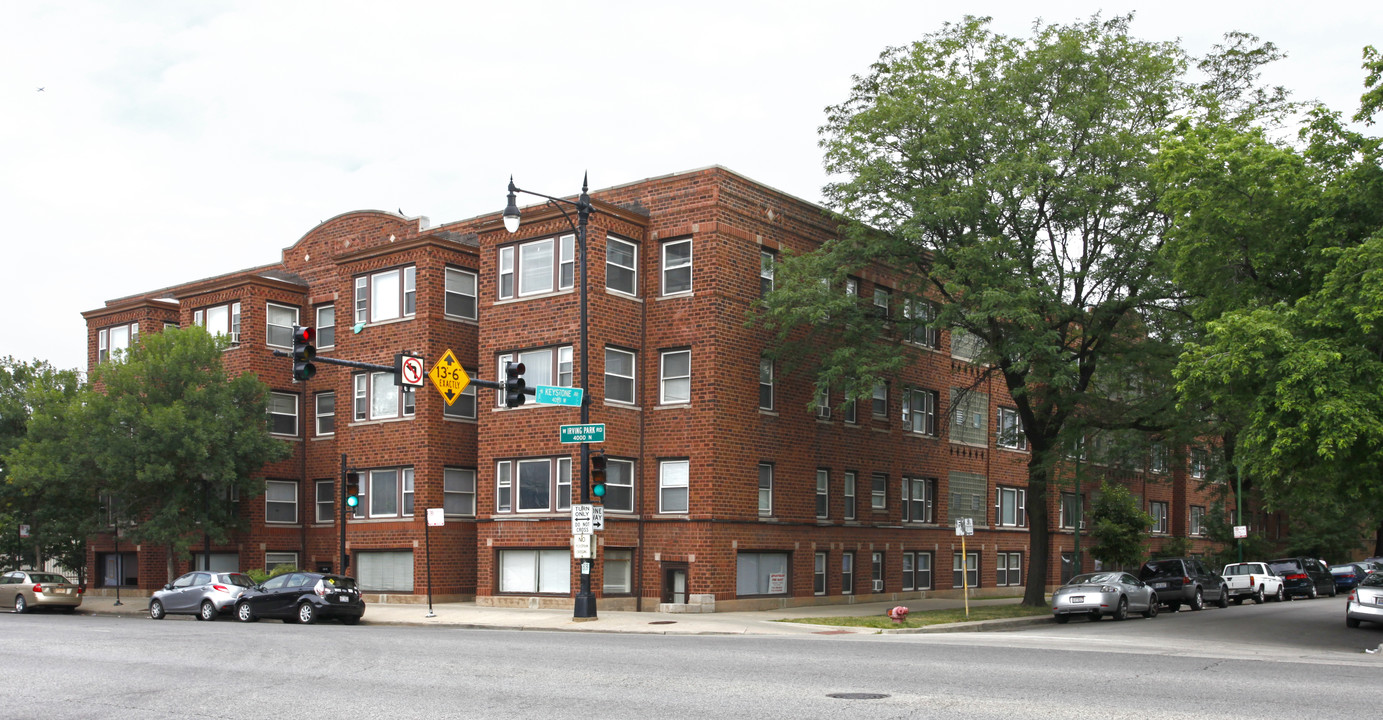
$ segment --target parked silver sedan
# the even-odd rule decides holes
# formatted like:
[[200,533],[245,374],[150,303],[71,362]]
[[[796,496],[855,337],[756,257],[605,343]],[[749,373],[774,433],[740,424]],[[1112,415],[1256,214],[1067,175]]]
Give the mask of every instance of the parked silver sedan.
[[193,614],[200,620],[215,620],[220,614],[229,612],[246,589],[255,585],[249,576],[240,573],[226,572],[194,571],[182,575],[151,596],[149,607],[150,617],[157,620],[163,619],[169,614]]
[[1383,571],[1376,571],[1368,574],[1350,593],[1346,607],[1346,625],[1351,628],[1358,628],[1361,622],[1383,624]]
[[1140,612],[1146,619],[1158,615],[1158,602],[1156,594],[1151,587],[1132,575],[1121,572],[1098,572],[1076,576],[1054,592],[1052,600],[1053,619],[1058,623],[1067,623],[1072,615],[1088,616],[1093,622],[1108,614],[1118,621],[1126,619],[1130,611]]

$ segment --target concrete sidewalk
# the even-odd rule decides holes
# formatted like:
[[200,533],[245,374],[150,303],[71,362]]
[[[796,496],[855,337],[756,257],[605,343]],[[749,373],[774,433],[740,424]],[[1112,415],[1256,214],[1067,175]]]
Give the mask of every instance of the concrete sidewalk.
[[[776,621],[789,618],[884,615],[889,608],[902,603],[913,611],[963,608],[963,599],[915,599],[903,602],[813,606],[750,612],[728,612],[696,614],[618,611],[598,611],[598,619],[574,622],[571,609],[538,609],[479,606],[472,602],[434,604],[430,615],[427,604],[397,603],[373,603],[368,605],[361,624],[437,626],[456,628],[690,635],[788,635],[905,633],[998,630],[1050,621],[1050,615],[1022,618],[958,623],[917,628],[884,629],[824,626]],[[82,615],[147,617],[148,597],[123,597],[118,607],[114,596],[87,595],[78,611]],[[1018,603],[1018,598],[970,600],[971,607]],[[194,620],[193,616],[170,616],[172,620]],[[221,617],[223,622],[235,622],[229,615]]]

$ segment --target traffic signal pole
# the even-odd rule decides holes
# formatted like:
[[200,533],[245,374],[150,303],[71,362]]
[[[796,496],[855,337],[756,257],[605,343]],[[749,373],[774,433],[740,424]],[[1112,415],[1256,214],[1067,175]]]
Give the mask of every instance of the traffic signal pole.
[[346,487],[347,479],[347,455],[342,452],[340,465],[341,499],[341,509],[339,533],[340,555],[337,567],[340,574],[345,575],[347,570],[346,557],[346,523],[349,510],[346,503],[347,491]]

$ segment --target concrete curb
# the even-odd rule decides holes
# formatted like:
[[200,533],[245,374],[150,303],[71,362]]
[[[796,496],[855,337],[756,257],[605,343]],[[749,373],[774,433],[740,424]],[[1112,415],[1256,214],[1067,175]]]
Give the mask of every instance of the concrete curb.
[[915,628],[882,629],[881,634],[915,634],[938,633],[973,632],[989,632],[1000,631],[1053,622],[1050,614],[1024,617],[969,621],[932,625]]

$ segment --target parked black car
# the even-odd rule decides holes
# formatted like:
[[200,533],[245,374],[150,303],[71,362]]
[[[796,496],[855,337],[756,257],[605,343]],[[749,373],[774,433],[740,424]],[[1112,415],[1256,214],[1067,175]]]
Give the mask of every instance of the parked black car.
[[1139,572],[1139,578],[1153,588],[1161,602],[1175,612],[1184,604],[1197,611],[1203,609],[1207,600],[1212,600],[1221,608],[1228,606],[1229,596],[1227,584],[1222,577],[1210,570],[1198,558],[1162,558],[1145,562]]
[[1305,557],[1271,559],[1268,564],[1271,569],[1283,578],[1285,591],[1290,598],[1301,597],[1315,598],[1322,594],[1334,597],[1337,592],[1334,577],[1328,568],[1317,559]]
[[354,578],[330,574],[302,572],[292,572],[278,576],[245,591],[235,606],[236,618],[243,622],[252,622],[262,618],[281,619],[285,622],[313,623],[320,619],[336,618],[349,625],[357,624],[365,611],[365,605]]

